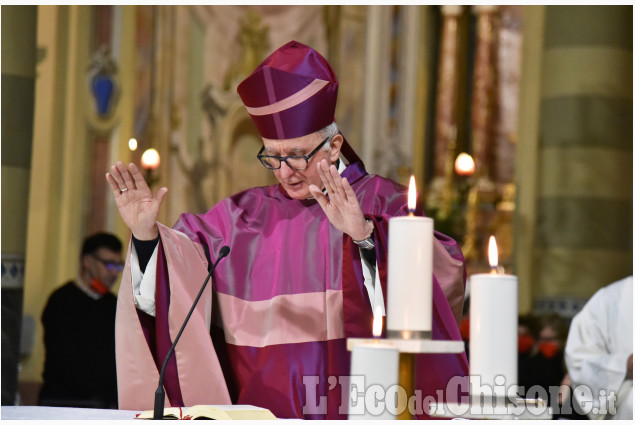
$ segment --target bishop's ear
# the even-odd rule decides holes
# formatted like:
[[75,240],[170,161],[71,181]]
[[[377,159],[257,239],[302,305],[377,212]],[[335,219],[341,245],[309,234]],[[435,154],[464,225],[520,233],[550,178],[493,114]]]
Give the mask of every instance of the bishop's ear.
[[341,147],[343,142],[343,137],[342,135],[338,133],[338,134],[332,137],[330,143],[329,158],[331,163],[334,163],[339,158],[340,152]]

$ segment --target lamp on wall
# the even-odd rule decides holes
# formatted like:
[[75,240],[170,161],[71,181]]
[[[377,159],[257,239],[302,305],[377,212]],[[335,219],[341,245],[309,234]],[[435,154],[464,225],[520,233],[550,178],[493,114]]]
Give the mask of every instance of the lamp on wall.
[[150,149],[145,150],[141,158],[141,165],[145,172],[145,178],[147,183],[150,187],[159,180],[159,178],[156,170],[157,170],[160,164],[160,156],[157,150],[153,148],[148,148]]
[[136,138],[132,137],[134,138],[130,138],[128,142],[128,146],[130,151],[136,151],[137,147],[138,147],[138,143],[136,139]]

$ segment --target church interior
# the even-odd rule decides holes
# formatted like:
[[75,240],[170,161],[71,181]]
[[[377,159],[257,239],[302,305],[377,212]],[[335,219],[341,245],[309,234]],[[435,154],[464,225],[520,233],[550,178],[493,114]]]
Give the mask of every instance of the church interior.
[[44,349],[40,317],[50,292],[76,274],[81,242],[88,234],[106,230],[120,236],[126,252],[131,233],[119,216],[105,173],[118,161],[138,164],[153,190],[169,187],[159,221],[172,226],[183,212],[203,213],[223,198],[247,188],[277,183],[273,173],[257,164],[256,154],[263,144],[235,88],[271,51],[293,39],[311,46],[326,56],[340,81],[336,122],[369,171],[406,185],[414,175],[422,211],[434,220],[435,229],[455,239],[463,249],[469,286],[469,275],[488,271],[488,237],[495,236],[501,269],[518,277],[518,314],[536,316],[556,314],[568,322],[598,289],[633,273],[633,6],[493,5],[349,5],[72,5],[2,6],[2,405],[35,405],[42,376]]

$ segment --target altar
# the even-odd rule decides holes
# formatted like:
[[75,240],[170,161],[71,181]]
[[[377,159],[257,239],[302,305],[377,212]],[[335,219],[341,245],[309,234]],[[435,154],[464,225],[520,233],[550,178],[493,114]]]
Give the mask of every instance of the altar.
[[0,418],[2,422],[16,420],[29,420],[33,421],[50,420],[133,420],[140,411],[109,409],[79,408],[65,407],[34,406],[0,406]]

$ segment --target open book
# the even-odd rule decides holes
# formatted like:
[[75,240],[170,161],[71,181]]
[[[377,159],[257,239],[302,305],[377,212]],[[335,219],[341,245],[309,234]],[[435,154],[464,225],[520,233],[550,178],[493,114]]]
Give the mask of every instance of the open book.
[[[189,407],[173,407],[165,408],[163,419],[204,419],[227,420],[272,420],[277,418],[267,409],[249,405],[196,405]],[[147,410],[137,415],[136,419],[151,419],[155,416],[153,410]]]

